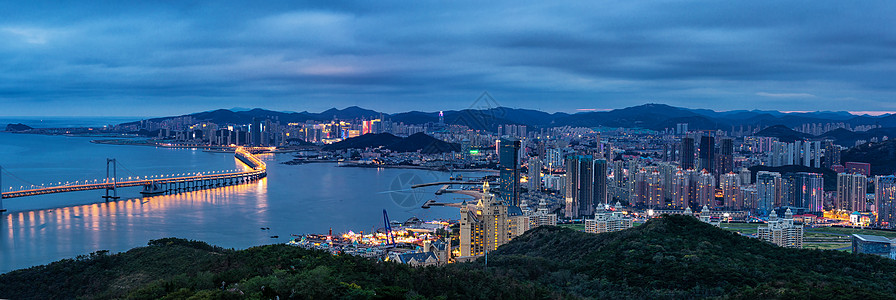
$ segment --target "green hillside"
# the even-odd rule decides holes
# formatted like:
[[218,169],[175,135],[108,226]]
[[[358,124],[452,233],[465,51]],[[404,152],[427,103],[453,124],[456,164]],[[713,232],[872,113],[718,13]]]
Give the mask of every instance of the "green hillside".
[[827,299],[893,299],[896,295],[896,261],[869,255],[854,255],[837,251],[785,249],[710,226],[688,216],[666,216],[629,230],[603,234],[590,234],[558,227],[539,227],[490,253],[486,267],[484,259],[465,264],[453,264],[443,267],[416,268],[345,255],[336,256],[284,245],[272,245],[236,251],[217,248],[200,242],[171,239],[152,241],[149,246],[114,255],[97,254],[0,275],[0,298],[23,299],[110,298],[159,299],[270,299],[278,296],[282,299],[551,299],[574,298],[665,299],[719,298],[726,299],[822,298]]

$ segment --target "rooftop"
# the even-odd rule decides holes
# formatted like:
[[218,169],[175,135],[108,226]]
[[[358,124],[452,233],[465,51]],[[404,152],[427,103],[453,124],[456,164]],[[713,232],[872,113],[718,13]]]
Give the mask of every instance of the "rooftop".
[[852,236],[866,242],[887,243],[892,243],[894,242],[887,238],[882,236],[868,235],[853,234]]

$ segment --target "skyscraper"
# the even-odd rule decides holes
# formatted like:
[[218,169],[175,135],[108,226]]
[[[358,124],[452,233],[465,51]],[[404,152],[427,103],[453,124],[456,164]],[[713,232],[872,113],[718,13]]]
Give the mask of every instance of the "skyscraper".
[[709,172],[715,172],[715,138],[709,135],[706,135],[701,137],[700,143],[698,151],[699,151],[698,170],[705,170]]
[[664,192],[663,177],[661,173],[657,170],[653,170],[647,177],[647,202],[649,208],[654,208],[661,209],[665,208],[665,201]]
[[529,187],[530,191],[539,191],[541,188],[541,178],[542,164],[541,160],[539,156],[529,157],[528,164],[528,169],[529,173],[528,178]]
[[504,201],[512,206],[519,206],[520,192],[520,183],[519,156],[520,144],[519,140],[513,139],[501,139],[499,143],[500,152],[499,156],[500,172],[500,179],[501,185],[500,190],[500,194]]
[[707,206],[710,208],[718,208],[718,204],[715,200],[715,183],[714,176],[709,172],[704,170],[697,175],[694,187],[695,195],[694,200],[698,206]]
[[732,172],[730,172],[725,174],[721,175],[720,181],[720,185],[722,192],[723,198],[723,202],[722,206],[725,207],[736,210],[743,209],[743,205],[742,200],[740,197],[740,192],[739,188],[740,184],[739,176]]
[[[589,215],[593,215],[593,211],[595,203],[595,182],[594,178],[595,172],[595,163],[592,155],[569,155],[566,162],[567,166],[566,210],[567,216],[572,218]],[[606,175],[604,175],[604,187],[606,186],[605,181]],[[605,164],[603,164],[604,168],[604,174],[606,174]]]
[[837,177],[837,199],[834,204],[834,208],[837,209],[851,211],[867,211],[866,197],[865,197],[867,190],[867,177],[860,174],[852,174],[840,173]]
[[681,143],[681,168],[685,170],[694,169],[695,167],[694,161],[695,157],[695,142],[693,138],[689,137],[683,137]]
[[840,147],[832,142],[834,141],[826,140],[824,143],[824,151],[825,161],[824,166],[829,169],[835,165],[841,165],[840,152]]
[[593,200],[595,205],[599,205],[608,204],[608,186],[607,182],[608,166],[606,159],[595,159],[594,162],[594,196]]
[[888,228],[892,228],[896,227],[896,176],[890,175],[888,176],[875,176],[875,207],[878,217],[878,225]]
[[772,209],[781,205],[782,189],[782,178],[780,174],[775,172],[758,171],[756,181],[758,196],[757,202],[755,206],[758,213],[764,216]]
[[717,167],[717,175],[726,174],[734,171],[734,146],[733,139],[729,138],[724,138],[720,140],[719,155],[718,159],[719,163]]
[[672,189],[671,193],[672,205],[675,209],[683,209],[689,206],[691,200],[690,193],[690,175],[693,170],[677,170],[673,177],[672,184]]
[[800,172],[798,173],[787,173],[782,177],[784,185],[784,206],[791,206],[800,208],[804,208],[812,212],[823,211],[823,179],[821,174],[813,173]]

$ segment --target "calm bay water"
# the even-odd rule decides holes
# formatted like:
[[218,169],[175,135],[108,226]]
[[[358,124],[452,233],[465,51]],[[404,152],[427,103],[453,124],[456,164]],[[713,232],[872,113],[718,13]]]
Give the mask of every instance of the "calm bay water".
[[[289,154],[268,154],[260,156],[269,166],[268,178],[255,183],[187,193],[142,198],[138,188],[119,189],[121,200],[105,203],[100,197],[104,192],[100,190],[8,199],[2,201],[8,212],[0,215],[0,273],[42,264],[99,250],[118,252],[145,245],[151,238],[176,237],[200,240],[227,248],[241,248],[288,241],[290,234],[340,232],[351,230],[366,231],[383,226],[382,210],[386,209],[391,219],[402,221],[412,217],[424,219],[458,219],[458,210],[450,208],[420,209],[421,202],[436,197],[433,193],[438,186],[411,192],[404,189],[411,183],[447,180],[452,174],[422,170],[348,168],[330,164],[283,165],[279,163],[293,159]],[[120,162],[118,177],[150,176],[241,169],[242,165],[229,154],[204,152],[196,149],[174,149],[93,144],[88,138],[0,133],[0,161],[3,189],[70,181],[91,181],[105,178],[106,158],[115,158]]]

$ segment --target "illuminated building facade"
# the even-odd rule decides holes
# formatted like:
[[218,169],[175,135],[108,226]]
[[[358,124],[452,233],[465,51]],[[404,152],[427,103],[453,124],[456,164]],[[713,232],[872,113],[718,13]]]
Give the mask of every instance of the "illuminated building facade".
[[606,206],[600,205],[595,212],[594,219],[585,219],[585,231],[589,233],[601,233],[618,231],[633,227],[633,220],[623,212],[621,204],[617,202],[615,206],[615,210],[610,211],[604,209]]
[[520,192],[520,165],[519,161],[520,141],[515,139],[501,139],[499,147],[500,185],[500,197],[513,206],[519,206]]
[[896,176],[891,175],[887,176],[875,176],[874,180],[875,182],[875,208],[878,216],[877,219],[878,225],[883,227],[890,228],[896,227]]
[[693,174],[693,170],[678,170],[673,177],[671,196],[673,209],[684,209],[690,207],[691,197],[691,191],[690,178]]
[[713,175],[706,170],[702,170],[696,177],[694,188],[695,194],[694,200],[698,206],[706,206],[710,208],[718,208],[717,200],[715,202],[715,179]]
[[775,172],[759,171],[757,174],[756,183],[758,195],[756,206],[758,213],[764,216],[769,211],[781,205],[782,189],[782,178],[780,174]]
[[483,255],[489,251],[494,251],[498,247],[510,241],[518,233],[516,229],[517,220],[510,215],[509,206],[500,198],[489,193],[489,186],[487,182],[483,184],[483,189],[476,204],[468,204],[461,207],[460,212],[460,256],[476,256]]
[[782,247],[793,248],[803,248],[803,236],[804,232],[803,225],[797,225],[793,223],[793,215],[789,207],[786,211],[783,219],[778,219],[776,213],[773,209],[769,216],[769,220],[766,226],[758,226],[757,233],[759,239],[769,242]]
[[867,209],[866,195],[867,191],[867,177],[860,174],[851,174],[841,173],[837,175],[837,195],[834,207],[836,209],[850,211],[866,211]]
[[594,178],[594,161],[592,155],[568,155],[566,162],[566,167],[567,171],[566,176],[566,216],[572,218],[589,215],[593,214],[595,193],[594,190],[595,185]]
[[723,200],[722,206],[727,208],[736,210],[743,209],[743,204],[742,200],[739,196],[740,177],[736,174],[730,172],[725,174],[721,175],[720,182],[720,187],[722,192]]
[[824,197],[823,184],[823,178],[821,174],[815,173],[800,172],[798,173],[786,173],[782,176],[783,186],[783,200],[782,206],[790,206],[804,208],[808,211],[813,212],[823,211],[823,201]]

